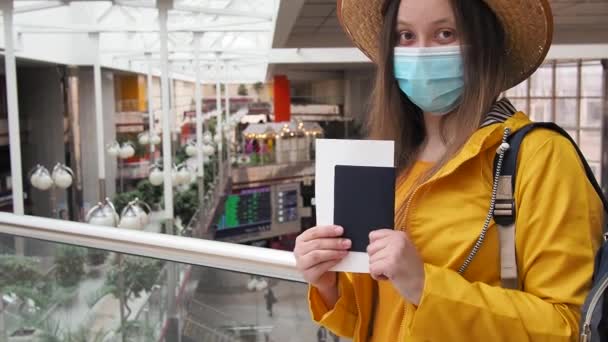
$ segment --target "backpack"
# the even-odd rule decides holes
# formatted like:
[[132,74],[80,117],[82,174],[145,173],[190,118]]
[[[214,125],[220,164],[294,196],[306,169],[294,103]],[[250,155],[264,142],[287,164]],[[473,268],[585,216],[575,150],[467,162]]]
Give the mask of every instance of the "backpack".
[[[603,203],[604,212],[608,214],[608,202],[594,176],[592,171],[585,158],[576,144],[566,131],[554,123],[532,123],[511,134],[506,133],[494,163],[494,172],[495,178],[492,203],[493,217],[499,228],[500,255],[501,265],[501,281],[504,288],[519,288],[515,252],[515,206],[513,194],[515,189],[517,165],[517,157],[522,140],[531,131],[538,128],[551,130],[558,133],[568,139],[575,148],[584,167],[587,177]],[[592,284],[592,288],[582,308],[580,327],[580,342],[608,342],[608,234],[604,228],[603,242],[596,254]]]

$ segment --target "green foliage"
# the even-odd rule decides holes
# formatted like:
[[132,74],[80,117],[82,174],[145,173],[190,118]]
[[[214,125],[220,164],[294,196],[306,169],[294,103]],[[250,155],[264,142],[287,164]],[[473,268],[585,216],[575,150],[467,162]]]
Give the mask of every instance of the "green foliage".
[[181,192],[176,192],[174,195],[174,216],[180,218],[183,225],[187,225],[198,208],[199,205],[198,200],[197,186],[193,184],[188,190]]
[[253,86],[254,91],[255,91],[258,96],[259,97],[261,93],[264,88],[264,84],[261,82],[256,82]]
[[177,150],[175,154],[174,161],[175,164],[178,165],[184,162],[189,158],[185,152],[185,148],[181,148]]
[[117,193],[114,197],[112,201],[118,214],[120,215],[120,214],[125,207],[126,207],[128,203],[132,201],[136,198],[140,198],[140,200],[143,196],[143,195],[140,191],[136,190],[132,190],[134,191],[130,191],[121,193]]
[[161,203],[163,195],[163,186],[153,186],[147,179],[139,182],[136,188],[140,195],[139,199],[144,202],[151,206],[156,204]]
[[34,258],[10,255],[0,255],[0,274],[3,274],[0,278],[0,292],[7,292],[5,289],[9,287],[34,287],[41,277],[39,270],[39,261]]
[[87,250],[86,261],[87,264],[92,266],[96,266],[100,265],[104,263],[109,253],[108,251],[98,249],[90,248]]
[[238,88],[238,95],[242,96],[246,96],[248,95],[248,91],[246,86],[244,84],[240,84]]
[[[141,291],[149,292],[156,283],[161,270],[163,266],[163,262],[159,260],[134,256],[125,256],[120,266],[112,269],[107,275],[104,287],[113,295],[119,299],[122,292],[127,299],[133,296],[139,298]],[[124,289],[120,288],[119,276],[122,272],[124,279]],[[129,316],[131,310],[127,305],[126,307]]]
[[[48,281],[40,271],[39,262],[37,259],[29,257],[20,257],[9,255],[0,255],[0,292],[5,293],[10,293],[16,296],[23,303],[19,306],[20,316],[28,321],[36,322],[40,314],[44,313],[44,311],[54,303],[63,303],[72,296],[72,292],[60,287],[53,281]],[[32,308],[27,306],[28,299],[32,301],[36,308],[33,312]]]
[[58,247],[55,258],[56,269],[55,273],[58,284],[63,287],[71,287],[77,285],[85,273],[84,268],[84,264],[86,256],[86,249],[79,247],[69,245]]

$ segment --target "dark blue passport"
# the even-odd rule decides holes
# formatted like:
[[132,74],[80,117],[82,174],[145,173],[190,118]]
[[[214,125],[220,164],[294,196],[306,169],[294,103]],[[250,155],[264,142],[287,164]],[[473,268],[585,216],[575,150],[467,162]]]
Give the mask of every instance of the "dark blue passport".
[[334,224],[344,227],[344,237],[351,239],[352,243],[351,251],[364,252],[369,244],[369,233],[378,229],[394,228],[395,178],[395,167],[379,167],[335,165],[334,191]]

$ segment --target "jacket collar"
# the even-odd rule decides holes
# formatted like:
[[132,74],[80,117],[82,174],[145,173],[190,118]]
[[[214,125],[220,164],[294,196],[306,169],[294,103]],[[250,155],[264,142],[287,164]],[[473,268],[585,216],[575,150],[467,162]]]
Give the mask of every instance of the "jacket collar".
[[446,176],[451,173],[467,161],[472,159],[488,149],[496,147],[502,140],[504,129],[509,128],[513,133],[531,122],[524,112],[517,111],[508,99],[504,98],[494,104],[480,128],[472,134],[459,153],[442,167],[431,179],[434,179]]
[[517,111],[511,102],[506,98],[502,98],[495,103],[491,108],[481,126],[484,127],[496,123],[500,123],[504,122],[514,115]]

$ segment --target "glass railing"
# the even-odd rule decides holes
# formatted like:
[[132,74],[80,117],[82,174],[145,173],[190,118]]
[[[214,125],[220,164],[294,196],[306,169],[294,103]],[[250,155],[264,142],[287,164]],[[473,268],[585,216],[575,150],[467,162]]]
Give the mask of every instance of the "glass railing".
[[[7,341],[203,341],[316,341],[319,336],[327,336],[309,318],[306,293],[307,289],[295,269],[295,262],[292,253],[255,247],[145,232],[93,226],[78,223],[0,213],[0,294],[2,306],[0,312],[0,341]],[[8,242],[18,236],[23,240],[25,255],[16,255]]]

